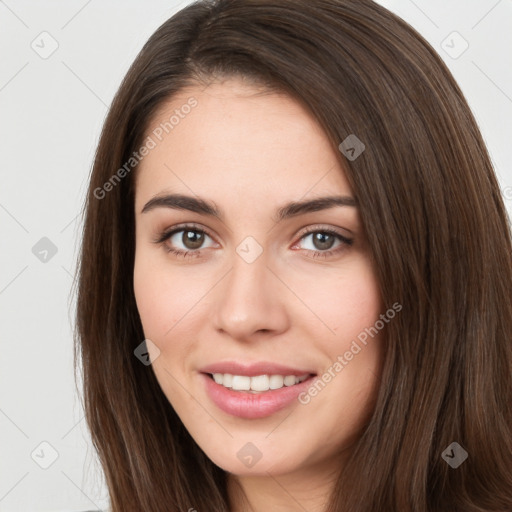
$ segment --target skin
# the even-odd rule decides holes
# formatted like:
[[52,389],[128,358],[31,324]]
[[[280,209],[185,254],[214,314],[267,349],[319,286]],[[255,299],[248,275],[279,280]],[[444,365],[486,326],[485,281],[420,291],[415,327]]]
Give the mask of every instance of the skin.
[[[262,419],[242,419],[223,412],[208,397],[198,371],[202,366],[223,360],[271,361],[299,368],[311,368],[321,376],[367,327],[373,326],[381,313],[381,299],[357,207],[338,206],[274,222],[275,211],[285,203],[331,195],[353,196],[336,152],[313,117],[288,95],[262,92],[236,78],[183,90],[160,108],[148,130],[147,135],[193,95],[199,103],[142,161],[137,171],[135,203],[136,229],[136,253],[134,271],[134,290],[144,332],[161,353],[152,350],[153,370],[162,389],[193,438],[212,461],[229,473],[229,490],[233,511],[251,510],[258,511],[323,510],[337,472],[371,414],[383,360],[382,332],[376,336],[306,405],[296,402],[282,411]],[[170,192],[197,196],[214,202],[226,214],[223,220],[184,210],[157,208],[141,214],[143,207],[152,197]],[[153,242],[162,232],[180,223],[194,223],[206,231],[200,254],[185,258],[166,252],[166,245],[194,251],[181,232],[161,244]],[[305,228],[320,225],[316,232],[331,229],[354,241],[350,247],[335,237],[330,250],[338,251],[327,257],[313,257],[314,252],[325,252],[330,249],[314,243],[313,234],[303,234]],[[235,250],[248,235],[255,239],[264,252],[249,265]],[[237,458],[237,453],[247,442],[255,443],[263,457],[250,469]]]

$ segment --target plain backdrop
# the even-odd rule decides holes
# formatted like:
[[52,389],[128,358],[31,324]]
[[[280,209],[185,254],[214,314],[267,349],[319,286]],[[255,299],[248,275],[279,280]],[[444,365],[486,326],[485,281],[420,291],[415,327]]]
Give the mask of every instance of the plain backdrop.
[[[0,126],[1,156],[0,220],[2,245],[0,265],[1,356],[0,361],[0,512],[68,512],[103,509],[107,503],[106,487],[87,431],[75,385],[72,361],[73,298],[71,291],[81,228],[78,214],[83,203],[94,152],[108,107],[127,69],[148,37],[170,16],[190,1],[50,0],[0,0]],[[475,114],[492,157],[509,212],[512,212],[512,123],[512,74],[510,52],[512,45],[512,3],[507,0],[380,0],[384,5],[410,23],[430,42],[451,69]]]

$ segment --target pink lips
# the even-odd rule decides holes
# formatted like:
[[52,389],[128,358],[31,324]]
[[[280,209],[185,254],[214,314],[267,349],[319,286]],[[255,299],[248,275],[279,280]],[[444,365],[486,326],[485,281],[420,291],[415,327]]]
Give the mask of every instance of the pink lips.
[[[307,390],[315,376],[313,371],[288,367],[272,363],[263,362],[246,365],[233,362],[226,362],[209,365],[201,369],[201,374],[207,394],[214,404],[227,414],[247,419],[254,419],[263,418],[273,414],[297,401],[299,394]],[[256,376],[261,375],[292,375],[299,376],[310,374],[308,378],[301,383],[259,393],[251,393],[243,391],[235,391],[216,383],[210,375],[214,373],[228,373],[234,375]]]

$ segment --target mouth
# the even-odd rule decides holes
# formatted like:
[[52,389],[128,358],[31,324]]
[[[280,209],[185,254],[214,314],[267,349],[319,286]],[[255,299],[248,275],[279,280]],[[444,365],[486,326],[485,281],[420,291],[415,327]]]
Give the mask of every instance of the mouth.
[[228,415],[240,418],[254,420],[268,417],[282,410],[298,404],[300,396],[313,384],[316,374],[310,373],[304,373],[297,375],[289,373],[287,375],[270,373],[270,374],[243,375],[237,374],[200,372],[200,376],[203,381],[205,392],[212,404]]

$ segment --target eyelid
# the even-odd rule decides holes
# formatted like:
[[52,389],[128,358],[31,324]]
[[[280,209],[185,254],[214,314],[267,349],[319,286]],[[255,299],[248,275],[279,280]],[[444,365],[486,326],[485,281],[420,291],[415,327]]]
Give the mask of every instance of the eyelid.
[[299,241],[307,235],[312,233],[319,232],[323,232],[334,233],[340,237],[344,241],[347,243],[352,243],[353,239],[349,236],[351,235],[346,235],[342,232],[342,228],[340,228],[319,224],[311,225],[307,227],[297,235]]

